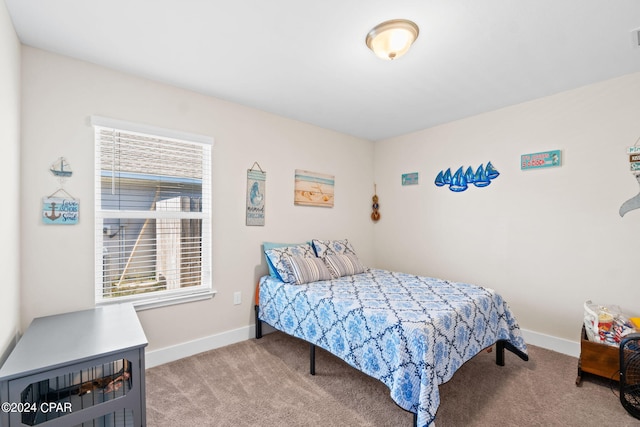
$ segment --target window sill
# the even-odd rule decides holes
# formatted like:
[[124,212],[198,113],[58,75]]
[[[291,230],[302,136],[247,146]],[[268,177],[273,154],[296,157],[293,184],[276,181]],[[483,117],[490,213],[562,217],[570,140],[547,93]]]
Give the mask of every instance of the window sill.
[[192,302],[205,300],[213,298],[218,291],[208,289],[202,291],[184,294],[160,296],[155,298],[148,298],[137,300],[124,300],[109,302],[100,302],[95,304],[98,306],[102,306],[121,303],[132,304],[136,311],[140,311],[157,308],[173,305]]

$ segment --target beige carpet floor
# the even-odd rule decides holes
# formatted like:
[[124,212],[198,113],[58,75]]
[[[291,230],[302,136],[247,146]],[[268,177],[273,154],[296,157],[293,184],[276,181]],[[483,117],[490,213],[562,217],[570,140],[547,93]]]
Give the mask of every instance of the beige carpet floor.
[[[393,402],[385,385],[361,373],[326,351],[317,348],[315,376],[309,375],[309,344],[276,331],[258,340],[253,339],[146,370],[147,412],[147,426],[264,426],[412,426],[413,417]],[[575,386],[578,359],[529,345],[530,361],[524,362],[507,350],[505,367],[495,366],[495,353],[483,352],[461,367],[451,381],[440,386],[441,401],[435,426],[640,426],[640,420],[631,417],[620,404],[616,387],[610,387],[610,381],[591,376],[585,377],[580,387]]]

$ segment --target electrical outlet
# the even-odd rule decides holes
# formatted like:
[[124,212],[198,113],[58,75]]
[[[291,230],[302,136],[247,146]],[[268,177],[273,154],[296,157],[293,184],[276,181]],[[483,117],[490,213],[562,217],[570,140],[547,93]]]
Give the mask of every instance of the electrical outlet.
[[239,291],[235,292],[234,293],[234,305],[238,305],[241,304],[241,292]]

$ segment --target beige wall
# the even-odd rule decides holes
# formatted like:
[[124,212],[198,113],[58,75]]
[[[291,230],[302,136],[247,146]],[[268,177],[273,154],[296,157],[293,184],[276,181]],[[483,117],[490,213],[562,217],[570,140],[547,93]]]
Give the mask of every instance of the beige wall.
[[[638,283],[640,210],[633,211],[620,218],[619,209],[623,202],[639,193],[638,183],[629,170],[626,148],[635,144],[640,136],[640,77],[638,73],[380,142],[375,143],[374,167],[382,219],[375,227],[375,262],[379,267],[406,271],[489,286],[500,292],[511,305],[523,329],[578,342],[584,300],[620,305],[626,313],[640,315],[640,287]],[[434,179],[440,170],[462,166],[475,168],[490,161],[501,174],[490,186],[457,193],[434,186]],[[562,167],[539,170],[520,171],[520,155],[561,148],[564,158]],[[419,172],[420,185],[401,187],[401,173]]]
[[[267,270],[259,250],[262,241],[298,241],[314,238],[350,238],[367,265],[481,284],[496,289],[507,299],[524,329],[577,342],[584,300],[621,305],[627,313],[638,315],[640,295],[636,280],[637,251],[634,245],[640,230],[640,209],[620,218],[617,210],[624,201],[638,193],[638,184],[629,171],[625,149],[640,137],[636,114],[640,109],[640,74],[635,74],[376,143],[358,139],[199,94],[131,76],[29,47],[22,47],[22,98],[18,95],[20,47],[13,32],[0,33],[3,63],[0,87],[12,93],[0,101],[0,114],[14,125],[2,128],[3,154],[21,165],[21,219],[7,211],[3,227],[21,221],[22,329],[33,317],[93,307],[93,140],[88,118],[93,114],[215,137],[213,153],[213,279],[218,294],[211,300],[139,312],[153,351],[249,326],[253,322],[252,295],[257,278]],[[75,173],[64,188],[80,201],[80,224],[73,226],[44,226],[40,220],[41,199],[59,189],[58,182],[48,173],[49,164],[62,155],[68,159]],[[293,207],[293,173],[297,168],[332,174],[336,176],[336,206],[332,209]],[[432,185],[438,170],[483,164],[491,161],[502,174],[488,187],[457,193]],[[0,344],[7,348],[17,330],[18,272],[11,268],[17,263],[18,238],[13,231],[13,249],[3,257],[11,284],[0,288]],[[266,227],[244,226],[246,171],[256,160],[267,172]],[[561,168],[520,171],[520,154],[561,148],[565,161]],[[374,225],[369,220],[372,184],[376,180],[382,220]],[[401,187],[401,173],[420,172],[420,186]],[[22,160],[17,160],[19,104],[22,99]],[[18,167],[8,167],[5,183],[17,182]],[[243,304],[233,306],[233,292],[242,291]],[[18,199],[18,186],[8,186],[9,196]]]
[[0,210],[0,236],[2,236],[2,245],[0,251],[0,271],[2,271],[2,282],[0,286],[0,366],[14,345],[19,331],[19,304],[20,288],[19,284],[20,224],[20,187],[19,183],[20,155],[20,46],[4,2],[0,2],[0,158],[2,162],[0,169],[0,181],[3,187],[2,194],[4,208]]
[[[93,130],[87,122],[92,114],[215,137],[213,152],[213,286],[219,293],[211,300],[143,311],[139,313],[152,350],[168,347],[250,325],[253,321],[253,292],[257,279],[267,270],[259,247],[263,241],[295,242],[313,238],[350,238],[366,264],[373,261],[373,231],[369,218],[373,176],[373,143],[210,97],[116,72],[94,65],[24,46],[22,55],[23,113],[22,119],[23,147],[22,189],[23,241],[22,322],[23,328],[34,317],[92,307],[94,274],[93,247]],[[74,172],[64,189],[80,201],[80,223],[73,226],[44,226],[40,220],[41,200],[58,189],[58,183],[48,171],[48,166],[60,156],[67,158]],[[336,184],[334,209],[293,206],[293,177],[297,168],[335,175]],[[267,173],[266,192],[266,227],[245,227],[246,173],[256,160]],[[242,291],[243,300],[240,306],[233,305],[233,294]]]

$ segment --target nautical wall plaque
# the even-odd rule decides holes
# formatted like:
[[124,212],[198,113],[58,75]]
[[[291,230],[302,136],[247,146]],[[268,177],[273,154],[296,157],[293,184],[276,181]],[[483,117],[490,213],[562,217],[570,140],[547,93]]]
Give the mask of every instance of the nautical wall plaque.
[[265,222],[265,198],[266,172],[262,171],[258,166],[259,170],[251,169],[247,170],[247,188],[246,211],[246,226],[264,226]]
[[525,154],[521,155],[521,170],[536,169],[541,168],[561,166],[561,150],[553,150],[551,151],[541,152],[537,153]]
[[640,152],[639,152],[635,154],[629,154],[630,170],[632,172],[636,173],[640,171]]
[[419,181],[419,174],[418,172],[414,172],[412,173],[408,173],[402,174],[402,184],[403,186],[410,185],[418,185]]
[[48,197],[43,198],[42,219],[44,224],[52,224],[73,225],[78,223],[79,215],[79,202],[77,199],[56,197]]
[[[635,145],[627,148],[626,152],[629,157],[630,170],[633,174],[639,185],[640,183],[640,146],[636,145],[640,142],[640,137]],[[640,209],[640,192],[637,195],[629,199],[623,203],[619,210],[619,213],[622,218],[627,212],[633,210]]]

